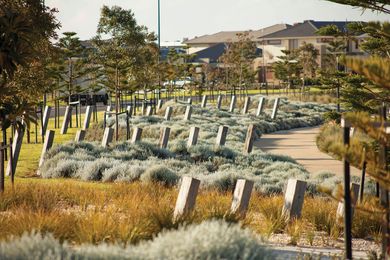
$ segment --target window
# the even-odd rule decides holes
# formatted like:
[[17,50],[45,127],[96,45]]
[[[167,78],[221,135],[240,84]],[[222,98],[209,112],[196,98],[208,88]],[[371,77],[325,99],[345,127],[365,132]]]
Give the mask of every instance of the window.
[[289,40],[289,50],[293,50],[298,48],[299,47],[298,44],[298,39],[293,39]]
[[268,40],[267,43],[269,45],[281,45],[281,40]]

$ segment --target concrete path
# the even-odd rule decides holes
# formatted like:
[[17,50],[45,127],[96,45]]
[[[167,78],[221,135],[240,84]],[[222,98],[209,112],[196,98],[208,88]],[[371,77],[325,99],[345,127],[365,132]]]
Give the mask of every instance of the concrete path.
[[[319,127],[309,127],[277,132],[270,134],[266,134],[261,137],[259,141],[257,141],[255,145],[263,151],[276,154],[288,155],[304,166],[310,173],[315,174],[322,171],[332,172],[336,174],[343,174],[343,165],[341,161],[336,160],[324,153],[320,152],[316,145],[316,136],[319,131]],[[360,175],[360,171],[358,169],[351,167],[351,173],[355,175]]]

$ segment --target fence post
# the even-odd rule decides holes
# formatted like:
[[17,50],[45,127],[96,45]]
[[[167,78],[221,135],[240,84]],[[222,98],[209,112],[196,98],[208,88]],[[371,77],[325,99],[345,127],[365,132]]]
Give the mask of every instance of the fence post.
[[41,132],[41,133],[43,137],[46,133],[47,128],[50,116],[51,111],[51,107],[50,106],[46,106],[44,110],[44,112],[43,116]]
[[[351,212],[351,219],[353,219],[354,209],[355,205],[356,206],[358,199],[360,185],[356,183],[351,183],[350,187],[351,197],[351,207],[352,205]],[[337,219],[343,218],[344,216],[344,206],[345,206],[344,202],[339,202],[337,210],[337,215],[336,213]]]
[[78,130],[76,133],[74,141],[77,143],[84,141],[86,135],[86,131],[84,130]]
[[242,112],[244,115],[248,113],[250,104],[250,100],[251,100],[249,96],[248,95],[245,99],[243,111]]
[[202,100],[201,106],[202,108],[206,108],[207,104],[207,99],[208,99],[207,95],[203,95]]
[[182,178],[182,181],[175,208],[174,213],[174,219],[176,220],[181,216],[187,214],[192,211],[195,206],[197,194],[198,194],[198,190],[200,185],[200,181],[194,178],[193,178],[186,176]]
[[152,106],[147,106],[146,115],[147,116],[151,116],[153,113]]
[[277,114],[279,106],[280,100],[280,98],[276,98],[274,102],[273,110],[272,112],[271,119],[274,119],[272,120],[276,119]]
[[111,127],[106,127],[104,133],[101,145],[103,146],[101,147],[106,147],[112,142],[114,133],[114,129],[110,128]]
[[83,126],[83,130],[85,130],[89,128],[91,116],[92,114],[91,106],[87,106],[85,114],[85,117]]
[[169,106],[169,107],[166,108],[165,119],[166,121],[170,121],[173,109],[173,108]]
[[248,128],[245,142],[244,147],[244,153],[250,154],[252,152],[255,139],[255,131],[256,129],[254,125],[252,123]]
[[[46,134],[42,150],[40,159],[39,164],[38,166],[41,167],[44,161],[44,157],[47,151],[52,147],[54,139],[55,131],[51,130],[49,130]],[[37,173],[39,176],[39,171]]]
[[132,144],[133,142],[133,144],[141,140],[142,133],[143,129],[138,127],[135,127],[134,130],[131,141]]
[[236,184],[233,196],[233,199],[231,207],[231,212],[235,214],[238,214],[244,217],[246,213],[248,208],[252,190],[253,188],[254,183],[255,182],[242,179],[238,179]]
[[66,108],[64,117],[62,126],[61,131],[60,133],[62,134],[66,134],[68,129],[69,124],[71,117],[72,112],[72,108],[71,106],[67,106]]
[[257,111],[256,116],[260,116],[262,114],[264,107],[265,103],[265,99],[264,97],[260,97],[259,102],[259,103]]
[[304,200],[304,196],[306,188],[306,182],[304,181],[297,180],[293,179],[289,179],[288,182],[285,194],[284,206],[282,211],[284,216],[289,220],[295,218],[300,218],[301,214],[301,212]]
[[230,109],[229,107],[229,112],[233,113],[235,108],[236,101],[236,97],[234,94],[231,98]]
[[11,173],[15,174],[18,161],[20,152],[21,150],[22,143],[24,132],[24,130],[19,128],[18,127],[15,131],[14,139],[13,142],[10,142],[12,150],[12,157],[11,155],[12,160],[12,164],[9,162],[6,175],[8,176],[12,176]]
[[192,112],[192,106],[190,105],[189,104],[186,108],[184,119],[185,120],[191,120]]
[[222,100],[222,96],[220,95],[218,95],[216,108],[219,110],[221,109]]
[[163,102],[160,98],[157,103],[157,106],[156,111],[159,112],[159,111],[162,107],[163,103],[161,102]]
[[201,130],[197,127],[191,127],[190,132],[189,139],[187,145],[187,147],[195,146],[197,144],[199,132]]
[[159,144],[160,148],[162,148],[166,149],[168,145],[169,138],[170,132],[170,128],[168,127],[166,127],[161,130]]
[[4,167],[5,162],[4,149],[7,149],[6,147],[4,148],[4,144],[2,141],[0,144],[1,147],[0,152],[0,192],[4,192],[5,185],[4,187],[5,180],[5,176]]
[[226,141],[227,134],[228,130],[228,127],[226,126],[220,126],[218,132],[217,136],[216,143],[218,146],[222,146],[225,145]]

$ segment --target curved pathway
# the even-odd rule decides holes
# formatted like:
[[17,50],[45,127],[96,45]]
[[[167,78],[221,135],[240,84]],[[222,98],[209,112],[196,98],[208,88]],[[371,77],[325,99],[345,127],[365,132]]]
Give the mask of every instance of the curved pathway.
[[[276,132],[269,134],[265,134],[256,142],[255,146],[266,152],[277,154],[288,155],[304,166],[310,173],[315,174],[322,171],[332,172],[336,174],[343,174],[343,166],[342,162],[334,159],[328,155],[319,151],[316,145],[316,136],[319,132],[320,127],[310,127],[306,128],[302,128]],[[351,167],[351,173],[355,175],[360,175],[360,171],[358,169]]]

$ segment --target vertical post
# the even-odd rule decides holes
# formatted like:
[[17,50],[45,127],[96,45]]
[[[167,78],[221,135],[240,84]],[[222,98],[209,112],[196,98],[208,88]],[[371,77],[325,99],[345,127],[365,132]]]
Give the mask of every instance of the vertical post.
[[64,117],[62,126],[61,131],[60,133],[62,134],[66,134],[67,132],[70,120],[71,120],[72,108],[71,106],[67,106],[66,108]]
[[165,120],[170,121],[173,109],[173,108],[169,106],[169,107],[166,108],[165,119]]
[[133,142],[133,144],[141,140],[142,133],[143,129],[138,127],[135,127],[133,133],[131,141],[132,144]]
[[229,112],[233,113],[235,108],[236,102],[236,97],[234,94],[231,98],[230,109],[229,107]]
[[171,129],[168,127],[166,127],[162,129],[161,130],[159,143],[159,147],[162,148],[166,149],[168,145],[169,138],[170,132]]
[[103,146],[101,147],[106,147],[112,142],[114,133],[114,129],[113,129],[109,127],[105,128],[105,129],[101,145]]
[[[55,131],[51,130],[49,130],[46,134],[42,150],[40,159],[39,164],[38,166],[41,167],[44,161],[44,158],[47,151],[52,147],[54,139]],[[38,173],[39,175],[39,170]]]
[[85,130],[89,128],[91,116],[92,114],[91,106],[87,106],[85,114],[85,117],[83,126],[83,130]]
[[304,200],[304,196],[306,188],[306,182],[304,181],[297,180],[293,179],[289,179],[288,182],[285,194],[284,206],[282,211],[284,216],[289,220],[295,218],[300,218]]
[[[353,219],[354,209],[355,205],[356,206],[358,199],[359,191],[360,187],[359,184],[353,183],[350,186],[350,191],[349,191],[352,196],[351,197],[351,220]],[[337,219],[341,219],[344,217],[344,213],[345,203],[343,202],[339,202],[337,210]]]
[[216,145],[221,146],[225,145],[226,141],[227,134],[228,130],[228,127],[226,126],[220,126],[218,132],[216,141]]
[[365,178],[367,165],[366,158],[366,150],[367,149],[363,148],[363,161],[362,172],[360,181],[359,198],[359,202],[362,203],[363,201],[364,196],[364,192]]
[[191,127],[190,132],[189,139],[187,145],[187,147],[195,146],[197,143],[200,129],[197,127]]
[[192,98],[188,98],[187,100],[187,104],[192,105]]
[[[344,237],[345,243],[346,259],[352,259],[352,228],[351,221],[352,223],[351,204],[351,196],[349,188],[350,186],[350,165],[344,155],[343,161],[344,173],[344,205],[345,203],[344,210]],[[346,120],[342,118],[341,124],[343,131],[343,138],[344,146],[349,147],[350,139],[350,126]]]
[[14,139],[12,143],[10,142],[12,150],[12,160],[12,164],[9,162],[6,175],[8,176],[12,176],[11,173],[15,174],[18,161],[23,139],[24,131],[23,129],[18,128],[15,130],[15,134]]
[[187,214],[192,211],[195,206],[197,194],[198,194],[198,190],[200,185],[200,181],[196,179],[186,176],[184,177],[183,177],[175,208],[174,213],[174,219],[176,220],[181,216]]
[[260,116],[262,114],[264,107],[265,103],[265,99],[264,97],[260,97],[259,102],[258,108],[257,109],[256,116]]
[[218,95],[217,99],[217,103],[216,107],[219,111],[221,108],[222,100],[222,96],[220,95]]
[[160,112],[158,111],[162,108],[163,102],[160,98],[157,103],[157,107],[156,112]]
[[50,116],[51,111],[51,107],[50,106],[46,106],[44,110],[44,112],[43,116],[41,132],[41,133],[43,137],[46,133],[47,128]]
[[151,104],[150,106],[147,106],[146,115],[147,116],[151,116],[153,111],[152,108]]
[[248,95],[245,99],[243,111],[242,112],[244,115],[248,113],[250,104],[250,98]]
[[276,119],[277,114],[279,106],[280,100],[280,98],[276,98],[274,102],[274,105],[271,117],[271,119],[274,119],[272,120]]
[[207,95],[203,95],[202,100],[201,106],[202,108],[206,108],[207,103],[207,99],[208,99]]
[[[13,144],[13,140],[11,137],[9,140],[9,162],[7,170],[7,175],[11,177],[12,188],[14,185],[14,179],[16,166],[14,160],[14,153]],[[8,171],[9,168],[9,173]]]
[[84,141],[86,135],[86,131],[84,130],[78,130],[76,133],[74,142],[75,141],[77,143]]
[[4,163],[5,165],[4,150],[7,148],[2,146],[4,146],[4,144],[2,141],[0,144],[0,192],[4,192],[5,185],[4,187],[5,180]]
[[186,108],[184,119],[185,120],[191,120],[192,110],[192,106],[190,105],[189,104]]
[[254,125],[252,123],[248,128],[245,142],[244,149],[244,153],[249,154],[252,152],[255,139],[255,133],[256,129]]
[[238,179],[236,184],[233,196],[233,199],[231,207],[231,212],[235,214],[239,214],[239,215],[244,217],[246,213],[248,208],[252,190],[253,188],[254,183],[255,182],[242,179]]
[[132,115],[132,110],[133,108],[130,104],[129,107],[128,105],[126,110],[127,112],[129,117],[133,116]]

